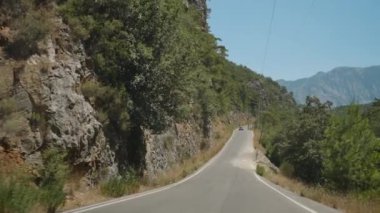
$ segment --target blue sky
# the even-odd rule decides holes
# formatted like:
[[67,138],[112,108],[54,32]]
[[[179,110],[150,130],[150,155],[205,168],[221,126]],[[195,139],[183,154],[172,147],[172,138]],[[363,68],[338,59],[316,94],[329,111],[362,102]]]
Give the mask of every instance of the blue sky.
[[254,70],[276,80],[281,79],[291,80],[311,76],[319,71],[328,71],[335,67],[344,66],[364,67],[374,65],[380,65],[380,0],[277,0],[274,18],[267,56],[264,64],[265,43],[267,39],[274,0],[208,0],[208,6],[211,10],[209,21],[212,33],[217,37],[222,39],[221,44],[227,47],[229,51],[229,58],[236,63],[245,65]]

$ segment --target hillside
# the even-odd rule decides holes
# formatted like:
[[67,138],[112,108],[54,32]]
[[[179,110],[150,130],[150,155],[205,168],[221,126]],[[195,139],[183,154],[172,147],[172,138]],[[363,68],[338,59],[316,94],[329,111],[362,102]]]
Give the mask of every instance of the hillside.
[[[113,1],[83,0],[9,0],[0,2],[0,157],[0,176],[2,181],[0,186],[17,195],[12,181],[32,180],[22,186],[27,200],[22,207],[27,211],[36,201],[53,212],[64,200],[66,195],[76,190],[86,191],[102,183],[122,177],[131,183],[130,178],[152,179],[179,163],[213,147],[215,138],[221,138],[215,127],[242,123],[241,119],[257,114],[260,105],[261,109],[275,105],[294,108],[294,101],[290,94],[275,82],[248,69],[227,61],[225,48],[217,44],[217,39],[209,33],[206,19],[208,11],[205,0],[190,1],[174,0],[151,1],[147,0],[117,0]],[[21,202],[18,197],[12,197],[0,204],[4,210],[12,212],[17,207],[10,204]],[[12,174],[24,167],[26,171],[25,177],[13,178]],[[63,186],[67,180],[71,180],[73,187],[67,187],[63,194]]]
[[320,72],[309,78],[305,78],[294,81],[288,81],[280,80],[277,82],[286,87],[289,91],[293,92],[295,98],[298,103],[304,103],[306,96],[317,96],[322,101],[331,101],[336,106],[347,105],[353,102],[360,103],[368,103],[380,97],[380,66],[371,66],[373,67],[360,68],[342,67],[333,69],[329,72]]

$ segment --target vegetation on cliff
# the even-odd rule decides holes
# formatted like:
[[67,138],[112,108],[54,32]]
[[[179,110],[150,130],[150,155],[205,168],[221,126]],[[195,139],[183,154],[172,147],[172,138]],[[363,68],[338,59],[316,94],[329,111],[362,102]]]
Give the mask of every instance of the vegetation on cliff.
[[[30,212],[34,208],[39,207],[40,211],[44,209],[49,213],[56,212],[57,208],[64,204],[66,198],[66,194],[63,189],[69,173],[69,169],[64,158],[66,157],[61,151],[53,148],[46,150],[43,157],[43,166],[41,165],[36,174],[32,174],[29,170],[28,165],[19,165],[9,171],[0,171],[0,212],[9,213],[17,212],[18,213]],[[12,161],[13,166],[17,166]]]
[[217,39],[203,27],[202,11],[197,10],[194,5],[175,0],[152,1],[141,0],[92,1],[80,0],[69,0],[60,5],[60,12],[73,31],[73,35],[84,43],[86,51],[89,57],[88,66],[96,72],[99,83],[88,82],[83,85],[82,90],[86,97],[91,100],[98,112],[99,119],[103,122],[106,133],[110,138],[115,135],[124,135],[127,140],[118,142],[117,147],[126,147],[123,152],[130,150],[128,164],[140,165],[137,159],[142,159],[141,155],[136,154],[141,142],[134,140],[142,128],[146,128],[158,133],[164,130],[174,122],[193,120],[199,124],[203,129],[207,129],[213,117],[225,115],[230,112],[242,112],[254,114],[258,111],[259,103],[263,103],[263,107],[271,105],[280,105],[291,106],[293,101],[290,95],[274,81],[257,74],[245,67],[236,65],[226,59],[226,49],[217,44]]
[[[85,66],[96,74],[90,79],[83,77],[80,85],[69,86],[79,94],[83,93],[86,99],[96,110],[96,117],[101,123],[108,144],[115,153],[120,174],[133,172],[134,178],[115,178],[103,184],[103,190],[107,193],[131,180],[133,186],[136,177],[143,174],[146,150],[143,141],[143,131],[148,130],[158,134],[164,131],[175,123],[188,122],[199,127],[201,133],[207,139],[212,119],[236,112],[256,115],[260,108],[277,105],[292,107],[294,102],[291,96],[275,82],[248,69],[228,61],[226,48],[218,45],[216,38],[208,32],[206,18],[206,7],[196,7],[200,1],[164,0],[160,1],[140,0],[0,0],[0,56],[2,65],[13,64],[9,72],[15,75],[2,83],[19,85],[18,73],[25,72],[26,60],[43,68],[25,78],[34,78],[30,83],[41,83],[56,67],[65,66],[57,62],[56,66],[49,64],[52,59],[48,58],[46,64],[39,64],[38,56],[49,56],[75,57],[75,51],[82,50],[73,46],[72,38],[84,46],[87,56]],[[1,148],[20,135],[28,127],[41,137],[36,159],[41,160],[43,165],[37,174],[27,175],[26,187],[36,199],[29,199],[24,210],[14,210],[13,200],[4,200],[3,211],[23,211],[38,202],[51,212],[64,201],[63,184],[67,174],[67,162],[75,162],[72,171],[93,169],[89,163],[100,163],[94,161],[77,164],[76,160],[82,152],[79,147],[67,147],[62,136],[71,132],[60,129],[46,105],[39,106],[30,94],[25,93],[31,106],[28,110],[18,110],[19,100],[15,100],[15,87],[8,86],[9,90],[0,93],[0,136]],[[18,188],[9,179],[4,179],[0,184],[3,193],[11,193]],[[84,130],[91,133],[88,140],[92,141],[103,136],[102,130],[90,129]],[[49,150],[54,147],[67,150],[66,156],[52,155]],[[69,27],[55,29],[60,17]],[[57,138],[46,137],[46,132],[51,130]],[[71,32],[71,37],[60,39],[58,37]],[[53,48],[48,49],[45,40],[49,40]],[[199,149],[206,149],[205,143],[201,143]],[[13,147],[6,147],[8,151],[17,148],[17,144]],[[47,85],[32,87],[37,90]],[[93,114],[85,114],[86,120]],[[74,102],[68,109],[77,106]],[[125,192],[120,191],[117,196]]]

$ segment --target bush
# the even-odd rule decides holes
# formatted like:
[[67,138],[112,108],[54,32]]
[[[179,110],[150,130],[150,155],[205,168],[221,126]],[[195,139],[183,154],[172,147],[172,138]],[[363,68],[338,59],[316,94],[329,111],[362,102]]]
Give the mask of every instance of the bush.
[[29,177],[23,174],[22,175],[14,175],[8,176],[0,175],[0,212],[5,212],[3,213],[12,212],[19,213],[30,212],[31,208],[38,202],[39,193],[36,187],[32,185]]
[[55,148],[50,148],[44,152],[43,155],[44,168],[40,171],[41,177],[41,181],[40,185],[41,193],[40,199],[41,203],[47,208],[48,212],[55,212],[60,205],[64,203],[66,195],[63,190],[64,184],[68,175],[69,171],[68,167],[65,163],[64,159],[66,155],[59,150]]
[[27,119],[29,119],[29,123],[32,129],[36,129],[37,128],[40,126],[44,126],[45,122],[46,122],[45,118],[43,114],[39,112],[32,112],[29,118]]
[[263,176],[265,174],[265,170],[264,166],[258,165],[257,165],[256,169],[256,173],[261,176]]
[[129,194],[137,192],[139,188],[139,180],[137,175],[134,169],[129,169],[123,176],[126,181],[126,193]]
[[26,58],[31,55],[37,52],[38,48],[37,42],[41,40],[46,36],[49,31],[49,25],[46,20],[48,19],[39,13],[33,13],[29,12],[25,17],[17,19],[14,24],[13,28],[17,30],[17,32],[14,37],[13,42],[9,43],[5,48],[6,52],[12,57],[17,58]]
[[295,169],[294,168],[292,164],[291,166],[291,164],[287,162],[283,162],[280,167],[280,170],[283,175],[290,178],[294,176]]
[[100,186],[102,194],[112,197],[120,197],[126,194],[130,194],[135,192],[138,190],[139,186],[138,178],[134,170],[130,169],[129,169],[120,177],[114,177],[103,183]]
[[103,87],[98,83],[94,81],[87,81],[81,85],[81,90],[83,94],[86,98],[96,97],[104,95],[104,93],[101,88]]
[[12,19],[14,19],[26,13],[32,6],[31,1],[21,0],[1,0],[0,3],[0,25],[4,26],[5,25],[10,25],[8,24],[14,20]]
[[101,184],[101,191],[104,195],[112,197],[119,197],[123,196],[126,192],[126,183],[124,179],[120,177],[115,177]]

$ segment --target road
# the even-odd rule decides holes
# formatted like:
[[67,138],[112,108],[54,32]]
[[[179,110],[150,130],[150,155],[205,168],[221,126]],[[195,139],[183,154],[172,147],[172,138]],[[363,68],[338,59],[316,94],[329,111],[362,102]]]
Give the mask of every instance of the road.
[[240,213],[250,212],[267,213],[273,212],[292,213],[338,212],[336,210],[297,195],[281,188],[257,176],[254,171],[254,151],[252,146],[253,132],[245,130],[243,131],[235,130],[230,139],[220,153],[196,173],[187,179],[175,184],[159,189],[152,191],[130,196],[109,202],[74,210],[73,212],[82,212],[105,213],[109,212],[142,213]]

